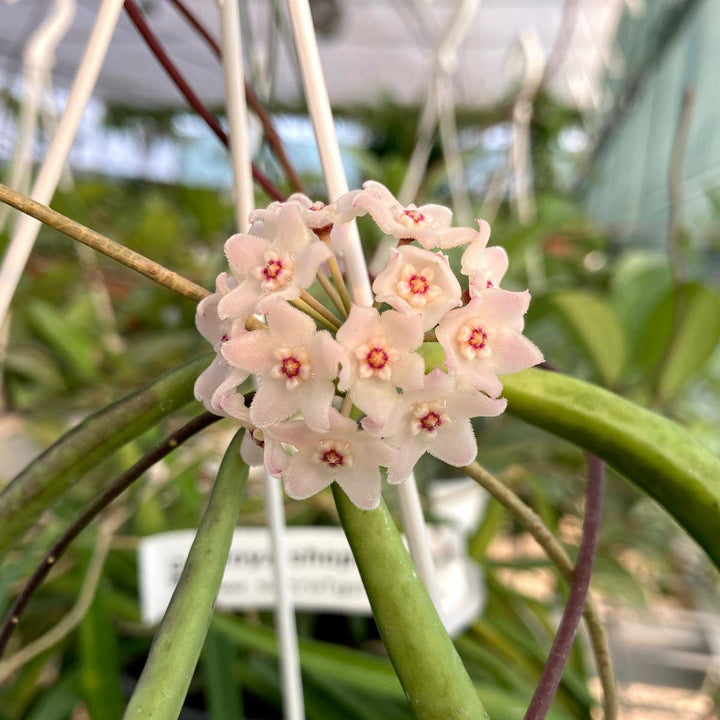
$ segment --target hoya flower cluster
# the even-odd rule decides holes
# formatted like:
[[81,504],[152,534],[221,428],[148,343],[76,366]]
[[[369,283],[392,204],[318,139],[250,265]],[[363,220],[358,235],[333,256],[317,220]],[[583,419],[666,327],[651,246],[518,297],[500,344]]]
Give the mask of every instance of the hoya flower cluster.
[[[234,418],[249,428],[242,450],[246,462],[264,465],[271,475],[282,477],[288,496],[303,500],[336,481],[359,508],[372,509],[380,502],[382,467],[389,483],[403,483],[425,451],[454,467],[471,463],[478,452],[470,418],[499,415],[505,408],[500,377],[542,362],[541,352],[521,333],[530,297],[528,292],[511,292],[498,287],[507,268],[507,256],[501,247],[487,247],[490,231],[486,222],[478,220],[478,229],[451,227],[451,210],[435,205],[403,207],[380,183],[367,182],[362,190],[350,192],[331,204],[313,203],[302,194],[252,213],[250,232],[231,237],[224,246],[230,270],[216,278],[216,292],[199,303],[196,324],[218,355],[196,383],[195,395],[212,412]],[[383,271],[372,282],[375,304],[369,308],[348,302],[333,244],[353,218],[368,214],[384,233],[399,241]],[[428,372],[421,350],[425,341],[441,344],[444,363]],[[443,250],[464,245],[462,268],[465,290],[454,275]],[[248,406],[237,388],[253,375],[256,390]],[[319,305],[312,293],[335,301],[331,312]]]

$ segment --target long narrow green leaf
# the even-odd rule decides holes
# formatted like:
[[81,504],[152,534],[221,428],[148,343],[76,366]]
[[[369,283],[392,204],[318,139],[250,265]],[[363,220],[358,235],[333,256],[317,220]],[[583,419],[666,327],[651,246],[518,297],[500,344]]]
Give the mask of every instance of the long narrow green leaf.
[[209,354],[194,359],[164,374],[148,385],[89,417],[62,437],[37,458],[8,485],[0,495],[0,556],[21,537],[44,510],[72,485],[80,480],[87,471],[110,454],[147,430],[164,417],[192,400],[195,380],[211,359]]
[[[390,663],[386,659],[360,651],[311,639],[299,638],[300,664],[303,672],[322,677],[335,683],[337,687],[352,689],[360,695],[367,694],[374,698],[405,701],[406,697]],[[224,634],[240,648],[246,651],[242,656],[252,658],[254,653],[263,653],[272,658],[277,657],[278,647],[274,631],[269,628],[246,623],[236,618],[216,614],[212,622],[213,627]],[[515,689],[511,691],[483,683],[476,683],[475,686],[493,720],[521,720],[531,696],[531,689]],[[548,715],[548,720],[570,720],[571,716],[565,710],[554,708]],[[243,674],[244,687],[255,691],[252,678]],[[417,626],[416,631],[421,636],[424,628]],[[441,713],[440,718],[447,717]]]
[[596,454],[661,504],[699,544],[720,569],[720,460],[702,446],[683,428],[670,420],[596,386],[561,374],[532,369],[503,378],[509,412],[530,423],[566,439]]
[[214,720],[240,720],[245,717],[242,707],[240,687],[236,675],[237,653],[236,648],[227,637],[215,629],[211,627],[207,635],[202,652],[201,663],[203,670],[205,696],[210,718]]
[[117,641],[106,604],[106,599],[101,588],[79,627],[79,651],[80,659],[79,690],[92,718],[102,718],[108,720],[117,720],[121,719],[124,703],[120,682],[120,670]]
[[357,508],[337,485],[332,486],[337,508],[370,601],[378,628],[413,713],[419,719],[435,720],[456,718],[473,719],[487,718],[487,714],[473,685],[419,577],[388,511],[383,503],[374,511],[364,511]]
[[146,664],[124,715],[125,720],[176,720],[180,712],[206,636],[224,571],[248,475],[248,466],[242,461],[239,450],[244,430],[240,430],[230,443],[220,468],[207,508],[201,521],[180,579],[154,640]]

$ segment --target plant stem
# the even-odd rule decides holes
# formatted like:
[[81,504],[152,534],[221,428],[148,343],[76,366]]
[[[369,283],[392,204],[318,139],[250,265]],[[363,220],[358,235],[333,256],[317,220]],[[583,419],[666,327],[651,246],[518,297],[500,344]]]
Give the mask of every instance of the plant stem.
[[244,432],[242,428],[232,440],[225,454],[206,510],[201,520],[180,579],[155,637],[147,660],[124,715],[124,720],[176,720],[179,715],[205,639],[224,572],[248,476],[248,467],[240,458],[240,446]]
[[332,332],[336,331],[338,326],[328,321],[323,315],[318,312],[311,306],[301,299],[297,298],[289,301],[293,306],[305,313],[311,317],[320,324]]
[[[166,71],[178,89],[190,105],[201,117],[212,131],[225,146],[229,145],[228,137],[219,122],[202,102],[187,82],[169,56],[148,24],[134,0],[125,0],[124,5],[129,17],[145,41],[149,48]],[[253,164],[252,169],[253,177],[268,194],[272,198],[281,202],[286,199],[284,193],[261,171]]]
[[337,329],[343,324],[343,321],[335,315],[306,290],[303,290],[300,297],[304,302],[314,309],[320,314]]
[[205,428],[221,418],[210,413],[206,412],[191,420],[154,448],[115,480],[93,501],[52,546],[31,576],[16,599],[0,631],[0,658],[3,653],[12,632],[19,622],[20,617],[27,604],[47,575],[80,532],[103,510],[147,470],[183,443]]
[[[48,650],[65,638],[82,622],[95,596],[114,531],[124,521],[125,513],[115,517],[111,517],[100,526],[92,557],[76,601],[71,610],[45,633],[6,659],[0,666],[0,684],[4,684],[13,674],[34,658]],[[7,638],[3,638],[0,644],[0,656],[2,654]],[[12,632],[13,626],[8,632]]]
[[[569,584],[573,582],[575,570],[571,561],[563,548],[543,522],[541,518],[510,489],[478,463],[474,462],[465,468],[466,472],[484,488],[511,513],[513,517],[536,541],[542,547],[561,575]],[[605,720],[616,720],[618,709],[617,692],[608,641],[598,610],[591,596],[588,596],[585,605],[584,616],[593,651],[595,656],[598,672],[603,690],[603,701]]]
[[208,295],[209,291],[155,262],[77,222],[19,192],[0,183],[0,201],[13,207],[74,239],[123,264],[157,283],[166,287],[197,302]]
[[544,720],[554,698],[572,647],[588,593],[599,536],[601,520],[604,489],[604,463],[595,456],[587,454],[588,480],[582,536],[575,569],[568,599],[554,640],[538,684],[523,720]]
[[339,486],[334,482],[332,489],[337,509],[367,592],[376,622],[389,656],[406,694],[410,709],[418,720],[479,720],[487,718],[487,714],[407,552],[384,502],[373,511],[363,511],[354,506]]
[[342,299],[334,286],[323,272],[319,271],[316,276],[319,283],[342,316],[346,318],[348,314]]
[[[351,299],[343,276],[338,263],[337,258],[333,256],[327,261],[335,287],[339,295],[346,314],[349,314],[351,306]],[[330,232],[326,230],[315,231],[319,238],[332,248]]]

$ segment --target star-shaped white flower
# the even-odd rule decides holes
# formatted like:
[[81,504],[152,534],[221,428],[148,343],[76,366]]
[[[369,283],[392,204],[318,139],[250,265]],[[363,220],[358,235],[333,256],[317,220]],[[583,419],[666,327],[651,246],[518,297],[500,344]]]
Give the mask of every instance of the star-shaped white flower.
[[468,243],[480,237],[485,237],[485,243],[490,233],[489,225],[484,221],[479,221],[479,232],[471,228],[451,228],[452,213],[448,207],[431,204],[418,207],[412,204],[403,207],[386,187],[376,181],[367,181],[363,186],[363,190],[354,198],[354,204],[361,214],[369,213],[383,232],[399,239],[416,240],[426,249],[440,248],[447,249]]
[[380,314],[376,308],[353,305],[347,319],[337,333],[336,338],[345,349],[338,385],[338,390],[350,392],[355,405],[366,413],[385,417],[395,403],[397,396],[396,387],[406,390],[420,389],[423,384],[424,363],[422,357],[415,351],[423,342],[423,331],[420,316],[406,316],[392,310]]
[[449,312],[442,320],[436,330],[437,337],[445,352],[446,366],[451,372],[456,373],[461,384],[473,388],[478,388],[496,398],[502,390],[502,384],[497,375],[514,373],[542,362],[543,356],[536,346],[522,334],[524,323],[523,317],[528,307],[530,296],[527,291],[519,293],[496,289],[488,289],[462,308]]
[[480,416],[488,417],[500,415],[506,407],[505,399],[492,399],[477,391],[457,388],[454,377],[437,368],[425,377],[425,389],[401,394],[387,423],[379,423],[373,418],[366,418],[363,422],[363,427],[372,434],[385,439],[394,449],[392,462],[388,467],[388,483],[399,483],[407,479],[421,456],[426,452],[451,465],[461,467],[473,461],[477,453],[477,445],[469,418]]
[[219,354],[222,346],[228,339],[233,330],[237,334],[244,332],[244,322],[230,319],[221,320],[218,316],[218,304],[235,286],[234,280],[226,273],[221,273],[216,280],[216,292],[201,300],[196,310],[196,326],[204,338],[213,345],[214,350],[218,354],[210,365],[198,378],[194,387],[195,398],[202,403],[208,411],[219,415],[235,417],[243,424],[249,423],[249,411],[245,406],[242,394],[234,399],[237,387],[247,379],[249,372],[230,366]]
[[314,201],[302,193],[295,193],[289,196],[285,203],[273,202],[267,208],[254,210],[250,215],[250,223],[260,220],[264,222],[276,222],[277,216],[281,208],[287,203],[292,203],[298,206],[303,221],[308,228],[318,230],[346,223],[354,219],[361,210],[354,207],[354,200],[360,191],[356,190],[344,194],[333,203],[328,204],[318,201]]
[[445,255],[438,252],[430,252],[413,246],[403,246],[392,251],[387,267],[376,277],[372,287],[378,301],[387,303],[393,308],[406,315],[422,315],[423,330],[428,330],[435,326],[447,311],[461,304],[461,288],[450,267]]
[[334,394],[333,380],[336,376],[343,349],[327,331],[317,331],[313,320],[281,299],[273,298],[266,303],[267,330],[256,330],[231,337],[222,347],[223,358],[231,365],[256,375],[260,382],[250,408],[250,416],[254,424],[262,428],[281,422],[300,411],[311,429],[324,430],[328,428],[328,415]]
[[267,218],[256,222],[249,234],[239,234],[232,237],[225,243],[225,252],[237,285],[219,302],[218,313],[220,318],[237,317],[245,318],[255,312],[264,312],[265,302],[271,297],[276,296],[286,299],[294,299],[313,283],[320,265],[333,255],[328,245],[317,238],[314,232],[308,228],[303,220],[300,206],[296,203],[282,203],[278,209]]
[[504,249],[498,246],[480,247],[472,243],[464,252],[461,259],[461,273],[469,277],[469,293],[471,298],[476,297],[489,288],[498,288],[503,277],[508,268],[508,256]]
[[329,429],[325,432],[311,431],[304,422],[290,422],[275,426],[268,431],[274,439],[294,446],[297,452],[289,457],[281,473],[286,493],[292,498],[300,500],[308,498],[336,481],[356,506],[366,510],[374,509],[379,503],[381,496],[381,479],[380,466],[388,466],[392,457],[392,451],[384,442],[359,429],[355,422],[332,409],[329,416]]

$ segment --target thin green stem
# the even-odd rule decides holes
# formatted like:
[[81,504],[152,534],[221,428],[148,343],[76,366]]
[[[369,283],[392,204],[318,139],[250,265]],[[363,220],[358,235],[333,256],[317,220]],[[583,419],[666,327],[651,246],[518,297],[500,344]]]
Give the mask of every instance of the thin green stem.
[[[351,299],[345,281],[338,263],[336,257],[332,256],[327,262],[334,283],[337,291],[341,299],[342,304],[345,310],[345,315],[349,314],[351,306]],[[316,230],[317,236],[330,247],[332,248],[330,233],[328,229]]]
[[244,432],[242,428],[232,440],[223,459],[207,508],[203,516],[179,581],[152,645],[147,661],[125,712],[124,720],[175,720],[179,715],[205,639],[224,572],[248,476],[248,467],[240,458],[240,446]]
[[75,240],[123,264],[157,283],[197,302],[210,294],[208,290],[188,280],[182,276],[77,222],[19,192],[0,183],[0,201],[5,203],[57,230]]
[[337,331],[337,326],[331,322],[304,301],[299,298],[288,301],[295,307],[310,316],[320,324],[332,332]]
[[342,316],[345,318],[348,314],[342,299],[334,286],[323,272],[319,271],[316,276],[319,283]]
[[334,325],[336,329],[340,327],[343,321],[335,315],[306,290],[302,290],[300,298],[325,318],[329,322]]

